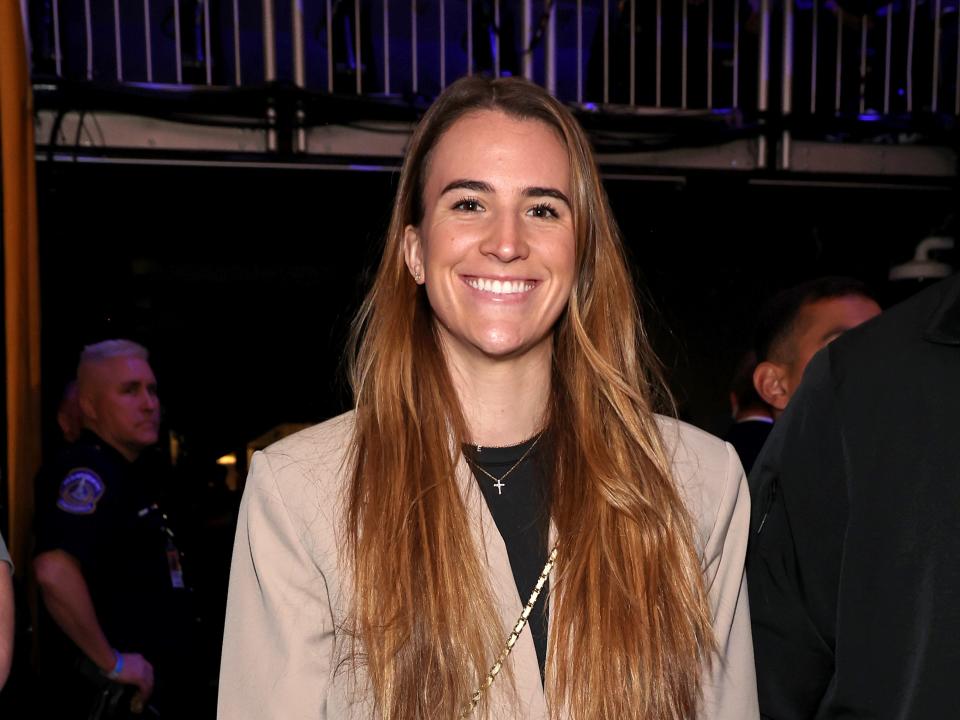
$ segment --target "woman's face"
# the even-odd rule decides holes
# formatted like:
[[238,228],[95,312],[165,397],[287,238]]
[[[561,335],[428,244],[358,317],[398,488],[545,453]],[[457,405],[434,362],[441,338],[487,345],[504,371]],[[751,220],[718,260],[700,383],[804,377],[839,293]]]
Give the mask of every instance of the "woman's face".
[[422,199],[424,212],[420,227],[407,226],[404,238],[405,259],[412,275],[421,276],[447,351],[495,359],[517,357],[536,349],[550,349],[553,326],[566,305],[572,286],[575,261],[575,242],[571,206],[570,169],[566,151],[556,131],[540,121],[515,119],[497,111],[480,111],[460,117],[438,141],[430,157]]

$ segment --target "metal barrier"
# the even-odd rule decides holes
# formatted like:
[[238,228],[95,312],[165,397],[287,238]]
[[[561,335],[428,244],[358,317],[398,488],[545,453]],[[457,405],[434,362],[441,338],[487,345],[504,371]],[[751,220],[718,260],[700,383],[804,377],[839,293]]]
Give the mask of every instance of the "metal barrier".
[[[429,100],[455,78],[465,74],[522,75],[545,86],[560,99],[597,112],[625,108],[637,115],[656,116],[665,112],[734,113],[752,118],[757,128],[757,167],[790,167],[794,133],[816,122],[845,118],[862,125],[885,118],[938,115],[955,124],[960,111],[960,0],[855,0],[860,14],[844,10],[853,0],[450,0],[149,0],[35,1],[30,21],[35,82],[51,78],[123,85],[146,83],[154,88],[278,86],[328,95]],[[277,123],[293,132],[292,150],[306,151],[308,118],[300,104],[287,121],[268,102],[266,150],[278,149]]]
[[[505,2],[498,0],[326,0],[322,3],[276,3],[272,0],[142,0],[82,1],[82,15],[75,3],[31,3],[35,69],[60,77],[170,84],[240,85],[283,80],[311,90],[383,95],[435,94],[455,77],[476,72],[521,74],[542,84],[564,100],[661,108],[745,108],[787,112],[960,112],[957,0],[897,0],[860,16],[842,10],[843,2],[738,0],[558,0]],[[771,81],[780,83],[780,108],[769,108]],[[803,70],[810,78],[805,88],[793,83],[794,73]],[[771,65],[771,51],[780,49],[778,81]],[[756,85],[751,98],[743,98],[743,85]],[[290,54],[278,59],[278,45]],[[832,79],[832,103],[825,102]],[[311,20],[316,32],[305,32]]]

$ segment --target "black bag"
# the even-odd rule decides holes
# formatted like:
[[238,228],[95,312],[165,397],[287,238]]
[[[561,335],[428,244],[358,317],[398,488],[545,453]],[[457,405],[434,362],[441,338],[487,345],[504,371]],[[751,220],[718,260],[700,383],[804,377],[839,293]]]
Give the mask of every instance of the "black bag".
[[[94,687],[94,699],[86,720],[142,720],[145,716],[141,713],[134,713],[131,707],[137,688],[132,685],[118,683],[106,678],[92,662],[83,656],[79,663],[80,674]],[[156,715],[149,715],[146,717],[159,717]]]
[[131,709],[131,704],[136,687],[108,681],[107,685],[100,689],[88,716],[88,720],[131,720],[142,716],[134,714]]

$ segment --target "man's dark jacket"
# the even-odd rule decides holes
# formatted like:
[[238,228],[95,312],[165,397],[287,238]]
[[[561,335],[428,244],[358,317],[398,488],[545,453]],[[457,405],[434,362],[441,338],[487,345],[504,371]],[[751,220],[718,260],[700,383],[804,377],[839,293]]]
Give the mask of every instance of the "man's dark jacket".
[[761,714],[770,718],[918,719],[960,717],[960,325],[960,276],[953,276],[840,338],[815,356],[796,395],[774,429],[750,477],[756,487],[748,570]]

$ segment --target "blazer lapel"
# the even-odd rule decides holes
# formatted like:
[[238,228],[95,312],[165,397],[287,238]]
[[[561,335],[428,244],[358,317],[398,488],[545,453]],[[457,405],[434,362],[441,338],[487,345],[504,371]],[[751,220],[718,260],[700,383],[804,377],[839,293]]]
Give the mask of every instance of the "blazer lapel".
[[[491,594],[499,613],[501,625],[499,634],[502,638],[495,652],[499,653],[523,610],[505,545],[467,463],[461,455],[457,470],[457,479],[468,515],[472,521],[473,538],[482,560],[487,565]],[[497,678],[489,690],[492,717],[505,719],[521,717],[539,720],[547,717],[545,700],[540,675],[539,664],[529,628],[525,628],[514,646],[506,665],[513,670],[520,708],[514,706],[504,678]],[[497,657],[493,656],[489,663],[491,667]]]

